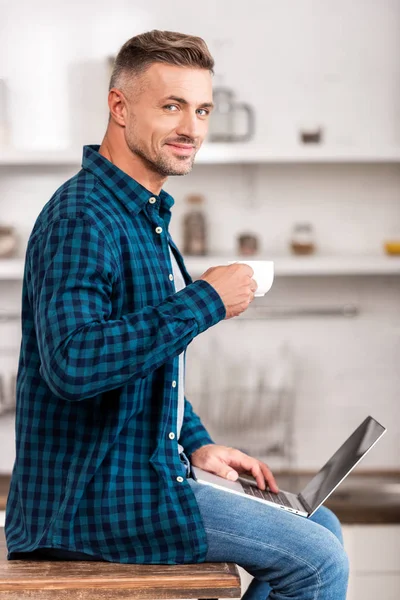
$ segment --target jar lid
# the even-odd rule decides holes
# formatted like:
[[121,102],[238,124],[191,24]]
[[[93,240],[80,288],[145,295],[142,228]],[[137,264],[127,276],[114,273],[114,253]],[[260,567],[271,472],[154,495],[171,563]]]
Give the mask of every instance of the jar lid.
[[204,201],[204,197],[203,195],[195,194],[191,194],[186,197],[187,202],[188,202],[192,204],[199,204],[203,202]]
[[15,227],[10,225],[1,225],[0,223],[0,234],[7,234],[14,233],[15,231]]

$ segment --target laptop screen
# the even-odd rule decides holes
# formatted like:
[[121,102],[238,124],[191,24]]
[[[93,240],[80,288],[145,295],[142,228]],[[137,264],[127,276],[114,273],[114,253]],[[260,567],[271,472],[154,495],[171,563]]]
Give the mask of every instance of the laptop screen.
[[383,434],[386,430],[381,424],[371,417],[367,417],[363,422],[344,443],[301,492],[300,497],[309,507],[313,511],[323,502],[362,458]]

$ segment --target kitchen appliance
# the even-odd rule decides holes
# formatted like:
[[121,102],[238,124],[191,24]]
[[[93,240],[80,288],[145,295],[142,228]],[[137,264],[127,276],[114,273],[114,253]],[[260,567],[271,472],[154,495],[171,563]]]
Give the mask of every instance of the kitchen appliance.
[[[254,110],[249,104],[242,102],[236,102],[234,92],[229,88],[221,86],[217,87],[213,90],[213,99],[215,107],[212,112],[209,125],[208,142],[243,142],[248,141],[253,137],[255,129],[255,121]],[[244,116],[246,120],[245,130],[242,134],[238,132],[240,120]]]

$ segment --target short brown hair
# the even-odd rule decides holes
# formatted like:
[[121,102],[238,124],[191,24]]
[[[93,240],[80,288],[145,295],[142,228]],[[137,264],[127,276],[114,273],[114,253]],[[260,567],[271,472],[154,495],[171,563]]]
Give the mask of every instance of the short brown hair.
[[133,37],[122,46],[115,59],[110,80],[109,89],[120,86],[126,74],[137,75],[143,73],[151,64],[159,62],[185,67],[195,67],[209,70],[213,75],[214,61],[204,40],[200,37],[169,31],[153,30]]

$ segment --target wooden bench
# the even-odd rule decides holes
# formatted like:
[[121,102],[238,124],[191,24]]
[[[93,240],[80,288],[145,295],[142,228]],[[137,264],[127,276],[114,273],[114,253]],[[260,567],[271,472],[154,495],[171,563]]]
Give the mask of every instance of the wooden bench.
[[239,572],[235,564],[229,563],[204,563],[188,565],[141,565],[85,561],[31,561],[23,560],[7,561],[6,557],[7,553],[3,528],[0,528],[0,600],[68,600],[114,600],[194,598],[201,599],[224,598],[240,598],[241,593]]

